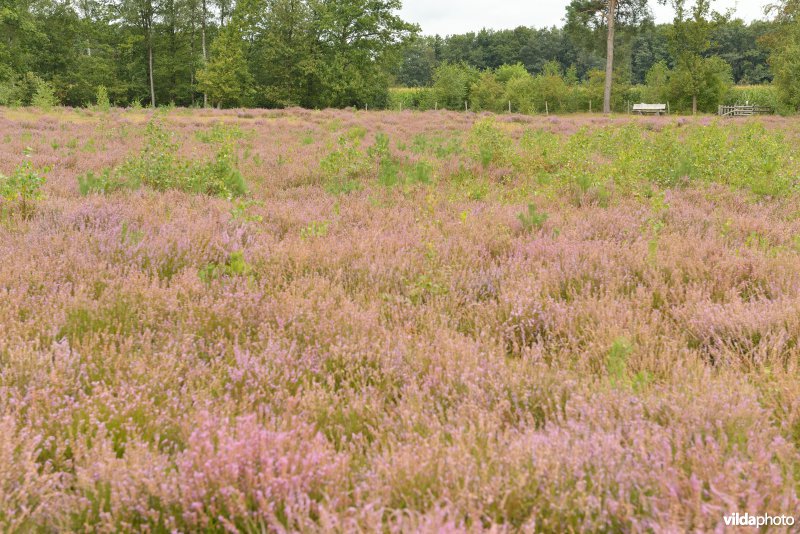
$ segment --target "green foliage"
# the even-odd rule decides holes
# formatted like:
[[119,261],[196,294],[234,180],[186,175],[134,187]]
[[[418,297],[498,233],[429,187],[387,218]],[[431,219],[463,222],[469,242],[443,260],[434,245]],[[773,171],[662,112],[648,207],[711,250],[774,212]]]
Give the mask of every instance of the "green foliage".
[[78,176],[78,186],[80,194],[84,196],[91,194],[108,194],[129,187],[127,183],[118,176],[109,168],[105,168],[98,175],[90,171],[82,175]]
[[345,194],[361,189],[359,179],[365,176],[371,169],[370,159],[360,148],[361,141],[358,136],[344,135],[338,138],[337,146],[320,161],[320,169],[326,190],[333,194]]
[[222,278],[229,278],[249,276],[252,274],[253,268],[245,259],[242,251],[236,251],[229,254],[224,262],[210,262],[197,271],[200,279],[207,284]]
[[374,144],[368,150],[368,154],[374,165],[377,170],[377,175],[379,183],[385,186],[395,186],[400,180],[400,171],[401,165],[398,159],[391,154],[389,146],[389,138],[386,134],[381,132],[376,135]]
[[200,141],[207,144],[231,143],[237,140],[242,139],[245,135],[238,125],[234,124],[227,124],[220,122],[215,122],[209,130],[198,130],[195,134],[196,138]]
[[238,169],[236,163],[236,157],[230,145],[223,145],[217,152],[213,160],[204,164],[191,164],[190,173],[186,182],[188,187],[180,187],[182,189],[211,196],[217,196],[230,199],[247,195],[247,187],[244,177]]
[[780,93],[775,85],[755,85],[753,86],[733,86],[729,91],[725,98],[723,104],[727,105],[742,104],[748,103],[752,105],[767,106],[776,111],[781,112],[787,111]]
[[[713,112],[733,94],[731,69],[727,63],[718,57],[705,58],[698,55],[686,55],[675,69],[670,70],[663,61],[654,65],[647,74],[647,82],[643,95],[648,103],[670,103],[672,111],[692,111],[695,107],[698,111]],[[769,105],[766,101],[763,105]]]
[[800,11],[796,4],[787,4],[781,22],[780,31],[775,31],[768,41],[771,51],[769,58],[769,63],[774,75],[774,83],[779,93],[782,103],[793,111],[800,110]]
[[74,345],[89,337],[98,334],[125,334],[133,332],[140,327],[141,320],[137,313],[137,308],[134,302],[127,298],[118,298],[113,302],[104,306],[94,309],[83,307],[76,307],[67,310],[63,324],[56,334],[57,339],[67,339]]
[[433,169],[429,162],[423,161],[419,161],[410,166],[410,168],[405,172],[406,183],[429,184],[433,182]]
[[210,101],[220,107],[241,106],[249,102],[253,89],[254,81],[245,57],[243,36],[237,24],[230,24],[221,31],[219,36],[213,43],[211,47],[211,59],[197,74],[200,89],[208,94]]
[[260,215],[250,213],[250,208],[259,204],[257,201],[251,200],[238,200],[230,210],[231,218],[235,221],[254,222],[259,223],[263,221],[263,217]]
[[502,166],[512,163],[514,156],[513,146],[510,139],[498,126],[496,122],[493,118],[487,118],[477,121],[471,129],[469,142],[473,150],[473,156],[485,169],[491,166]]
[[220,145],[213,159],[205,162],[187,161],[179,158],[176,154],[178,147],[173,134],[162,126],[156,119],[147,124],[145,131],[145,145],[139,154],[129,158],[118,169],[106,169],[98,175],[89,172],[77,178],[80,194],[100,193],[105,194],[124,189],[136,189],[142,185],[161,191],[173,189],[191,193],[202,194],[230,199],[247,195],[247,186],[244,178],[237,166],[237,160],[232,144],[224,142]]
[[520,74],[509,79],[506,85],[506,93],[505,98],[511,102],[512,107],[512,111],[520,113],[533,113],[537,112],[536,102],[538,93],[538,86],[534,77],[528,74],[524,75]]
[[20,93],[19,88],[13,79],[4,80],[0,79],[0,106],[17,106],[21,105],[19,94]]
[[436,103],[440,109],[465,110],[465,103],[471,99],[471,89],[473,85],[479,78],[478,70],[463,63],[456,64],[444,63],[437,68],[433,77],[433,92]]
[[[96,9],[59,8],[48,1],[35,8],[13,1],[0,12],[0,34],[7,38],[0,43],[0,105],[31,105],[39,80],[47,80],[57,100],[71,106],[95,104],[104,109],[97,91],[105,86],[109,101],[125,107],[150,99],[149,47],[154,57],[153,82],[156,102],[195,107],[203,104],[204,91],[214,106],[329,107],[432,109],[439,99],[439,108],[463,109],[466,99],[472,108],[505,112],[511,99],[513,112],[542,112],[545,100],[553,112],[587,111],[591,100],[596,111],[600,106],[591,72],[602,65],[605,53],[603,14],[606,2],[575,0],[567,11],[567,27],[540,29],[522,26],[512,30],[484,31],[445,37],[415,37],[419,29],[398,17],[398,0],[347,0],[339,1],[279,0],[214,4],[207,7],[126,1]],[[711,45],[701,56],[718,55],[731,65],[736,83],[762,83],[771,80],[764,44],[773,50],[770,66],[786,100],[797,94],[797,39],[788,21],[743,23],[732,19],[711,25],[708,40]],[[614,86],[615,111],[626,109],[628,82],[643,84],[645,73],[661,59],[674,66],[679,60],[669,40],[672,25],[650,24],[640,11],[642,0],[623,0],[618,13],[615,78],[625,82]],[[490,75],[483,76],[473,96],[473,87],[482,71],[494,73],[495,80],[509,92],[502,98]],[[50,92],[42,88],[37,104],[51,106]],[[388,92],[390,81],[414,88]],[[558,62],[559,80],[548,62]],[[462,66],[461,72],[447,71],[446,65]],[[201,51],[204,33],[207,54]]]
[[660,61],[652,66],[652,68],[647,72],[645,89],[643,93],[643,101],[647,103],[665,103],[669,101],[669,93],[670,69],[665,61]]
[[672,97],[671,101],[676,103],[678,109],[714,112],[730,90],[732,86],[732,80],[731,67],[719,57],[701,58],[694,57],[679,64],[670,77],[670,93]]
[[557,62],[552,61],[545,64],[543,73],[538,78],[538,100],[537,104],[539,109],[547,109],[552,112],[561,111],[565,106],[565,97],[568,93],[566,83],[562,75],[560,67]]
[[302,106],[312,108],[353,106],[362,109],[366,106],[375,109],[387,107],[390,73],[400,65],[400,51],[403,41],[417,33],[418,28],[402,20],[396,13],[399,4],[394,0],[351,0],[332,2],[299,2],[295,0],[274,0],[266,11],[260,3],[241,3],[236,6],[245,24],[243,30],[248,35],[247,46],[248,64],[259,90],[253,98],[257,104],[272,107]]
[[406,292],[407,296],[412,303],[417,305],[426,303],[438,297],[449,293],[448,288],[430,275],[426,274],[420,274],[406,283]]
[[310,223],[301,229],[300,235],[301,239],[306,240],[327,236],[329,227],[329,221],[311,221]]
[[36,88],[31,99],[31,106],[45,110],[49,110],[59,103],[54,93],[53,87],[51,83],[40,79],[37,81]]
[[670,47],[676,63],[670,75],[670,92],[683,108],[690,108],[693,113],[702,110],[713,111],[722,100],[732,84],[732,71],[730,65],[717,56],[706,57],[707,52],[711,46],[711,34],[724,18],[716,13],[712,13],[710,0],[696,1],[689,9],[686,5],[686,0],[671,0],[676,13],[669,34]]
[[502,84],[506,84],[511,80],[517,78],[528,78],[529,73],[525,66],[521,63],[516,63],[512,64],[503,64],[495,70],[496,80]]
[[21,163],[8,178],[0,173],[0,208],[3,214],[19,213],[24,220],[33,216],[36,208],[36,201],[42,197],[41,189],[45,182],[44,174],[47,170],[36,170],[28,159]]
[[[53,89],[52,85],[33,72],[28,71],[18,76],[12,76],[4,79],[0,75],[0,105],[20,106],[27,105],[36,106],[45,109],[49,109],[58,103],[53,93]],[[37,102],[34,103],[37,93],[39,96]],[[0,62],[0,69],[2,69],[2,62]]]
[[181,177],[186,175],[186,165],[179,161],[175,154],[178,147],[174,140],[174,135],[154,119],[147,124],[145,131],[145,145],[139,155],[128,159],[119,171],[133,189],[141,185],[146,185],[157,190],[164,190],[177,188]]
[[111,107],[111,101],[110,103],[108,92],[106,87],[102,85],[97,87],[96,101],[96,105],[97,109],[104,112],[108,112]]
[[628,340],[624,338],[617,338],[608,351],[606,362],[606,368],[609,378],[614,385],[619,385],[627,379],[628,369],[627,371],[629,354],[632,352],[632,348]]
[[641,371],[632,375],[630,368],[629,359],[633,351],[633,347],[628,339],[624,338],[616,338],[608,352],[606,359],[606,369],[611,385],[618,388],[629,388],[636,392],[640,392],[648,387],[653,382],[653,376],[647,371]]
[[475,111],[489,111],[500,112],[504,109],[506,102],[505,93],[505,89],[503,85],[492,71],[486,70],[480,74],[479,78],[471,87],[472,104]]
[[436,102],[435,93],[431,87],[415,87],[413,88],[401,87],[389,89],[387,109],[394,110],[407,110],[411,109],[418,110],[429,110],[434,109]]
[[[438,68],[433,88],[392,89],[393,109],[432,109],[436,103],[441,108],[464,110],[465,99],[469,101],[470,109],[477,111],[491,111],[497,113],[511,112],[527,114],[548,112],[559,113],[597,111],[602,102],[605,75],[603,71],[592,70],[587,73],[583,82],[579,81],[577,70],[573,67],[563,71],[558,63],[552,61],[542,64],[542,74],[532,76],[522,64],[503,65],[495,70],[476,71],[462,64],[454,65],[446,64]],[[624,81],[624,76],[618,74],[613,87],[614,97],[612,101],[614,111],[625,111],[629,101],[642,99],[639,92]]]
[[527,208],[527,212],[519,213],[518,218],[522,225],[523,231],[527,233],[531,233],[535,230],[540,230],[548,218],[548,214],[538,212],[536,207],[533,203],[529,203]]

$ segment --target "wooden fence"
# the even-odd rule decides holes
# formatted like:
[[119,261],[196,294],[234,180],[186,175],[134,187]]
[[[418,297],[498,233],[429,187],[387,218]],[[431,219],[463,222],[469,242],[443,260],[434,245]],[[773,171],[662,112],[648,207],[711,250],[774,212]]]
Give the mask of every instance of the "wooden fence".
[[747,105],[741,105],[725,106],[719,105],[719,115],[725,117],[747,117],[755,115],[772,114],[773,110],[770,108],[765,106]]

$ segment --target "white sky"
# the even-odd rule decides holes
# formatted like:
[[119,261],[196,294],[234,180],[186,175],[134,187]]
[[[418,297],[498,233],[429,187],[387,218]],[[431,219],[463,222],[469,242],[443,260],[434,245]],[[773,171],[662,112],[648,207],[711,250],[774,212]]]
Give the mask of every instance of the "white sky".
[[[456,33],[477,32],[483,28],[494,29],[512,29],[519,26],[547,27],[562,25],[566,6],[569,0],[432,0],[403,0],[402,16],[405,20],[418,23],[422,29],[422,33],[428,35],[439,34],[443,36]],[[735,8],[735,16],[749,21],[764,18],[763,7],[771,0],[717,0],[712,4],[715,10],[723,12],[730,8]],[[650,2],[658,22],[667,22],[672,20],[674,11],[670,8],[660,5],[654,0]]]

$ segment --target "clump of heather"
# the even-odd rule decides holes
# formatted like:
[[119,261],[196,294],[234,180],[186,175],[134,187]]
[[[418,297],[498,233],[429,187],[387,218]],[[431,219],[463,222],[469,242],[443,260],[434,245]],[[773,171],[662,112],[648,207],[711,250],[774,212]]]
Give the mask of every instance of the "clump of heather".
[[800,516],[796,477],[800,464],[800,347],[800,220],[797,123],[779,118],[740,123],[659,118],[489,118],[457,113],[175,110],[161,114],[114,109],[100,116],[71,111],[0,110],[0,183],[35,186],[22,205],[18,192],[0,198],[0,531],[230,532],[275,531],[623,531],[725,531],[724,515],[736,513]]

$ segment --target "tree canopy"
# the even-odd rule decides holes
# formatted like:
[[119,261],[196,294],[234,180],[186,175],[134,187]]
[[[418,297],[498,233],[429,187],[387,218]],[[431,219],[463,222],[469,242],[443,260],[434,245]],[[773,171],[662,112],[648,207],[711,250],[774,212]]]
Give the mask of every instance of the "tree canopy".
[[[49,86],[57,103],[75,106],[95,104],[100,86],[112,104],[155,104],[284,107],[381,107],[387,104],[389,86],[438,86],[440,93],[448,75],[458,86],[464,76],[437,72],[442,65],[464,65],[475,70],[473,84],[483,70],[518,64],[534,77],[556,64],[560,72],[594,84],[604,67],[620,84],[644,84],[654,65],[665,66],[672,85],[703,86],[691,99],[697,99],[701,108],[708,88],[728,83],[757,84],[775,81],[785,100],[799,106],[797,0],[786,0],[776,6],[774,21],[745,22],[704,13],[702,24],[688,11],[709,1],[678,2],[688,14],[668,24],[655,24],[647,0],[614,0],[615,37],[608,41],[609,0],[573,0],[566,9],[564,27],[538,28],[523,26],[506,30],[487,30],[447,36],[422,36],[419,28],[399,16],[400,0],[65,0],[0,0],[0,104],[30,104],[36,91]],[[481,97],[488,100],[497,88],[484,76]],[[695,44],[693,32],[702,27],[702,41]],[[614,44],[613,60],[607,62],[609,41]],[[446,90],[454,97],[461,89],[456,87]]]

